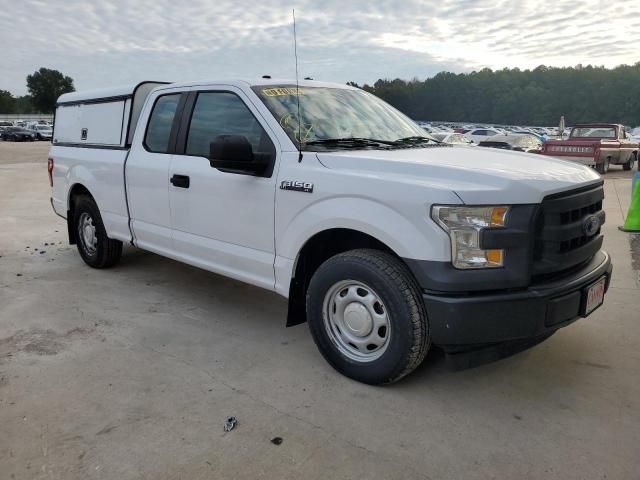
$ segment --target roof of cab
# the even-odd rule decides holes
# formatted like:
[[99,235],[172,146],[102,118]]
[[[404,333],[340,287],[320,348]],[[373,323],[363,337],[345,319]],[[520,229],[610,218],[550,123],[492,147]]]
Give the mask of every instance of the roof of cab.
[[[160,89],[171,88],[191,87],[215,85],[227,85],[239,87],[268,86],[279,86],[284,85],[291,86],[296,85],[296,79],[283,79],[259,78],[257,79],[229,79],[207,80],[184,82],[179,82],[161,86]],[[320,87],[331,88],[354,89],[356,88],[345,84],[318,81],[314,80],[299,80],[299,87]]]
[[[295,85],[296,83],[295,79],[282,79],[260,78],[258,79],[239,79],[219,80],[197,81],[172,83],[168,82],[146,81],[135,84],[99,89],[67,93],[60,96],[57,102],[59,104],[68,104],[81,103],[99,100],[113,100],[131,97],[139,86],[150,83],[157,83],[159,89],[214,85],[228,85],[240,87],[244,86]],[[299,80],[299,87],[319,87],[332,88],[355,89],[353,87],[343,84],[310,80]]]

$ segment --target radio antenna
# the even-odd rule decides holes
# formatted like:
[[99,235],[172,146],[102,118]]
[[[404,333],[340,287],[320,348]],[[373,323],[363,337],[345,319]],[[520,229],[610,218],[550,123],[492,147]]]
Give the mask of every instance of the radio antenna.
[[301,133],[302,129],[302,122],[300,108],[299,80],[298,71],[297,41],[296,26],[295,13],[295,9],[292,10],[293,23],[294,45],[295,68],[296,78],[296,93],[297,105],[298,127],[298,144],[299,156],[298,161],[299,163],[303,160],[302,147],[302,137]]

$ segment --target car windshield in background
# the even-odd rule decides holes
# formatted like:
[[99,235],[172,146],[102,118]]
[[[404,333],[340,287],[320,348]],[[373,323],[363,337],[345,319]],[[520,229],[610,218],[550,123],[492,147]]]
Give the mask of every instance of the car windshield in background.
[[293,142],[308,150],[323,149],[360,148],[391,148],[435,142],[426,132],[410,119],[374,96],[361,90],[319,87],[299,87],[301,122],[298,122],[298,114],[297,89],[295,85],[275,86],[254,86],[253,89],[270,111]]
[[615,127],[607,128],[581,127],[573,129],[570,136],[578,138],[616,138],[616,131]]

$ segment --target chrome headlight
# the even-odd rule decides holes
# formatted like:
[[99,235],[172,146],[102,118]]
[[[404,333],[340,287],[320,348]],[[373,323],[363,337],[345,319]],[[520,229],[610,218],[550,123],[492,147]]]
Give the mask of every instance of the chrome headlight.
[[447,232],[451,239],[452,263],[455,268],[464,269],[497,268],[504,266],[504,250],[500,249],[485,250],[480,248],[480,231],[486,228],[504,227],[509,207],[502,206],[469,207],[463,206],[433,206],[431,212],[432,219]]

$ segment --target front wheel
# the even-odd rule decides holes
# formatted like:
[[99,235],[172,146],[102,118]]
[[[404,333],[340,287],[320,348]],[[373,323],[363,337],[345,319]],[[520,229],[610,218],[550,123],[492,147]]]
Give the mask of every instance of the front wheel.
[[324,262],[313,275],[307,293],[307,315],[312,336],[323,357],[339,372],[353,379],[369,384],[382,384],[395,382],[411,372],[423,361],[429,348],[428,321],[419,288],[407,267],[399,259],[379,250],[360,249],[346,252],[333,257]]
[[99,210],[94,200],[89,196],[83,195],[76,198],[74,209],[74,224],[77,248],[82,258],[86,264],[94,268],[107,268],[116,264],[120,258],[122,253],[122,242],[108,238]]

